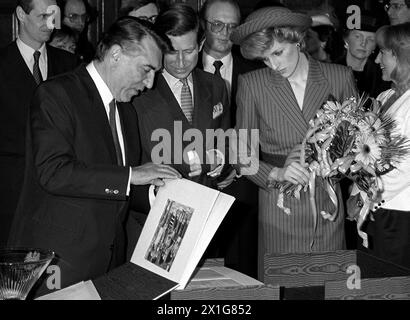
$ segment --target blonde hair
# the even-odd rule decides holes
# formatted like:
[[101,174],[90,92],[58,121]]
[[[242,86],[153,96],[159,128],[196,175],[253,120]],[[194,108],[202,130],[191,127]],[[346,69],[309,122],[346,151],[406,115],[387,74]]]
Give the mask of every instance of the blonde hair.
[[265,51],[269,49],[274,45],[275,41],[282,42],[296,43],[300,43],[302,51],[305,47],[304,39],[307,31],[301,28],[291,27],[270,27],[259,31],[255,32],[249,35],[244,39],[240,45],[240,49],[243,56],[248,59],[261,59],[265,52]]
[[395,91],[398,96],[400,96],[410,88],[410,23],[403,23],[403,24],[383,26],[376,31],[376,39],[378,46],[382,49],[391,50],[393,55],[397,58],[397,63],[390,76],[393,82]]

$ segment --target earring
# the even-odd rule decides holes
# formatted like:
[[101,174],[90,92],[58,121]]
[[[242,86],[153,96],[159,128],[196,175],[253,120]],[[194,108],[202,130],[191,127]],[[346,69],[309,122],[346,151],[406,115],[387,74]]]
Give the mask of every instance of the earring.
[[344,47],[346,49],[348,49],[349,46],[348,43],[345,42]]
[[297,42],[296,47],[300,48],[300,43],[298,43]]

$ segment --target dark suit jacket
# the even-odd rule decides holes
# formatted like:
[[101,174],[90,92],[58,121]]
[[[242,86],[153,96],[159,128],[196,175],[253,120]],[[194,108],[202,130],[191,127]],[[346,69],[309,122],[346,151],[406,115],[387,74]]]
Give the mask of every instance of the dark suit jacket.
[[[27,115],[31,98],[37,85],[32,74],[21,55],[15,41],[4,48],[0,49],[0,181],[2,181],[0,188],[0,206],[3,210],[0,213],[0,246],[5,244],[14,212],[16,207],[23,180],[24,169],[25,137]],[[73,55],[62,50],[47,46],[48,68],[48,78],[67,71],[74,69],[77,63],[77,58]]]
[[[28,68],[18,49],[16,42],[12,43],[0,50],[0,137],[1,141],[0,146],[0,155],[13,155],[24,156],[24,147],[26,123],[29,104],[37,85],[31,72]],[[48,73],[47,78],[72,70],[77,66],[77,58],[72,54],[62,50],[47,45]]]
[[[172,92],[163,76],[159,74],[154,88],[146,92],[141,96],[134,100],[133,104],[138,114],[143,154],[142,158],[143,162],[154,161],[151,158],[151,151],[161,142],[153,140],[151,136],[154,131],[158,129],[166,129],[170,134],[172,147],[163,143],[165,155],[170,155],[169,162],[186,178],[208,186],[215,186],[217,180],[207,176],[206,173],[210,170],[209,165],[203,165],[202,172],[200,176],[191,179],[188,175],[190,171],[189,165],[184,162],[178,164],[174,157],[174,151],[180,155],[185,151],[191,141],[183,141],[183,136],[174,136],[174,122],[179,120],[182,124],[182,129],[181,133],[183,134],[189,129],[194,128],[199,129],[203,137],[203,141],[204,163],[205,161],[205,151],[217,147],[213,139],[210,144],[206,145],[206,129],[220,129],[227,130],[230,126],[230,113],[226,88],[222,79],[199,69],[195,69],[192,73],[193,77],[194,97],[194,106],[193,121],[192,125],[188,122]],[[218,103],[222,103],[223,109],[221,114],[214,118],[214,108]],[[182,145],[181,149],[175,148],[174,139],[178,140]]]
[[[13,224],[9,241],[9,245],[40,247],[54,250],[59,257],[57,262],[61,269],[63,287],[82,280],[93,278],[106,272],[112,263],[113,250],[124,250],[123,234],[121,230],[121,224],[125,217],[127,203],[126,190],[129,177],[129,167],[120,167],[116,165],[115,149],[106,112],[100,96],[95,85],[84,66],[74,71],[45,82],[38,87],[31,104],[27,153],[26,174],[22,193]],[[139,165],[140,151],[136,113],[130,104],[119,104],[118,108],[122,125],[127,166]]]
[[[237,46],[234,46],[232,51],[233,63],[232,77],[230,99],[230,104],[231,124],[233,128],[236,123],[236,99],[238,80],[239,75],[267,66],[260,62],[246,59],[242,57]],[[201,51],[198,58],[198,62],[197,67],[203,70],[202,55],[203,51]]]

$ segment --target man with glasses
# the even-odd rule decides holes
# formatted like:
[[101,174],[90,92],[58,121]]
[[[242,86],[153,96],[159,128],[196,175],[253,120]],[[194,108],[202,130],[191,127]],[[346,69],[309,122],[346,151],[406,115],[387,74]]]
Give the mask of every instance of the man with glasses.
[[81,60],[88,63],[93,59],[94,55],[94,48],[88,39],[87,32],[88,32],[87,28],[89,21],[88,3],[84,0],[59,0],[58,3],[61,11],[62,23],[71,29],[76,33],[77,39],[76,54],[78,54]]
[[400,23],[410,22],[410,0],[390,0],[388,4],[385,5],[385,9],[388,15],[391,25],[402,24]]
[[[237,81],[239,75],[256,69],[264,65],[244,59],[237,48],[233,47],[230,36],[234,28],[240,24],[241,16],[239,5],[235,0],[207,0],[203,5],[200,12],[201,23],[205,36],[203,48],[199,57],[198,67],[208,72],[221,76],[225,82],[229,94],[231,115],[231,124],[233,128],[236,122],[236,104],[235,100],[237,88]],[[234,196],[236,200],[212,242],[208,252],[209,256],[224,257],[227,266],[256,278],[257,274],[256,264],[257,260],[257,196],[258,189],[254,184],[242,176],[223,191]]]
[[52,27],[49,23],[52,17],[47,8],[56,4],[55,0],[18,0],[15,12],[18,23],[18,39],[0,50],[0,246],[5,245],[8,235],[13,215],[17,205],[23,180],[25,165],[25,150],[27,113],[29,109],[30,100],[38,84],[48,78],[75,68],[78,62],[75,56],[67,52],[47,45],[46,43],[50,38]]

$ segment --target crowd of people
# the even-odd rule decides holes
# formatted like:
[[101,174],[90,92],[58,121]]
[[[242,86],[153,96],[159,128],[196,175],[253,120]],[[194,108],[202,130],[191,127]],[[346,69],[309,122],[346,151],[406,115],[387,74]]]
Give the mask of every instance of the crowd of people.
[[[382,201],[378,203],[364,227],[371,240],[367,249],[361,247],[355,228],[347,222],[343,203],[349,198],[350,186],[344,181],[334,187],[341,206],[333,209],[334,203],[318,181],[315,187],[316,205],[320,211],[339,211],[335,220],[314,218],[308,192],[302,192],[299,199],[285,199],[292,214],[285,214],[277,205],[279,194],[277,183],[309,184],[310,173],[299,161],[302,141],[316,112],[330,95],[339,101],[366,94],[381,101],[383,111],[396,121],[400,134],[410,138],[410,0],[389,0],[384,8],[388,21],[363,8],[359,27],[350,28],[327,8],[297,9],[288,4],[292,1],[261,1],[244,20],[236,0],[206,0],[199,12],[184,3],[167,3],[150,0],[122,0],[119,4],[118,18],[105,32],[95,48],[88,40],[88,27],[94,18],[93,10],[85,0],[19,0],[15,12],[19,25],[18,38],[0,51],[0,246],[43,247],[57,252],[55,263],[61,268],[63,287],[99,276],[130,259],[150,208],[150,186],[162,187],[165,179],[185,178],[232,195],[236,199],[205,253],[204,258],[224,258],[227,266],[263,281],[265,254],[320,252],[359,248],[386,260],[410,268],[410,207],[406,200],[410,195],[410,156],[382,178],[383,186]],[[257,173],[246,175],[240,166],[229,163],[229,149],[219,150],[224,158],[217,164],[184,162],[187,151],[199,151],[182,134],[196,128],[205,138],[207,130],[230,129],[259,130],[259,165]],[[157,129],[167,129],[182,147],[180,152],[171,146],[162,150],[162,158],[171,160],[160,164],[153,156],[157,143],[151,136]],[[57,4],[61,7],[62,27],[53,31],[49,28],[47,7]],[[219,149],[217,141],[203,140],[202,150]],[[48,290],[43,281],[35,295],[45,294]],[[174,132],[175,123],[181,123],[182,135]]]

